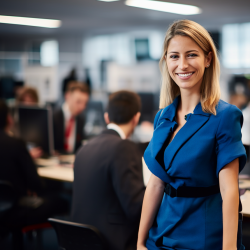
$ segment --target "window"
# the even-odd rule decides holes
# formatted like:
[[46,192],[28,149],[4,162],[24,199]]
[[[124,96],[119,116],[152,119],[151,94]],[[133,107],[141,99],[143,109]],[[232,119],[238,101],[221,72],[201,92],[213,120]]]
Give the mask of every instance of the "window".
[[58,64],[59,59],[59,55],[58,42],[54,40],[50,40],[52,41],[46,41],[41,44],[41,65],[44,66],[53,66]]
[[245,23],[241,24],[232,24],[224,25],[222,31],[222,53],[223,65],[228,68],[246,68],[250,67],[250,23]]

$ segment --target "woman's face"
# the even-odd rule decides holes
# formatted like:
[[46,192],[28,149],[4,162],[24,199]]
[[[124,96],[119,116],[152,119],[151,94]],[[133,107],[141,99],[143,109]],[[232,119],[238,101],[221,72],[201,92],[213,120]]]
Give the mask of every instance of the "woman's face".
[[177,35],[170,40],[166,56],[165,56],[168,69],[171,77],[178,86],[182,89],[187,89],[193,91],[199,91],[202,81],[205,69],[210,64],[212,56],[210,51],[208,55],[209,56],[205,56],[203,51],[190,37]]

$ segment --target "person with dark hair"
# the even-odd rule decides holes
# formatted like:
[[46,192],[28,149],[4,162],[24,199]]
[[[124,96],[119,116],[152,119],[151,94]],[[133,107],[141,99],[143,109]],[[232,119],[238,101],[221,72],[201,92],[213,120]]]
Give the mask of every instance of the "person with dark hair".
[[106,129],[98,136],[91,140],[78,151],[74,166],[73,198],[71,219],[75,222],[89,224],[96,227],[103,235],[107,244],[107,249],[112,250],[131,250],[136,249],[136,236],[139,224],[139,219],[145,187],[143,182],[142,167],[142,153],[138,148],[136,144],[127,139],[133,132],[138,123],[140,116],[140,109],[141,105],[139,96],[133,92],[125,91],[120,91],[110,95],[105,120],[108,125]]
[[1,161],[0,168],[0,181],[4,181],[9,183],[12,185],[16,198],[15,205],[11,211],[0,219],[0,224],[3,225],[13,231],[13,237],[14,249],[22,250],[22,234],[21,229],[22,227],[47,221],[47,219],[56,213],[65,212],[67,209],[68,204],[58,195],[50,191],[49,195],[45,194],[46,189],[37,173],[36,167],[28,151],[24,142],[20,139],[10,136],[8,132],[12,124],[12,117],[10,116],[8,108],[4,101],[0,101],[0,157]]
[[84,138],[84,134],[83,130],[84,126],[84,120],[81,114],[85,109],[87,105],[89,98],[89,90],[88,86],[78,82],[73,82],[69,84],[65,94],[65,101],[60,109],[56,110],[53,116],[54,134],[54,144],[55,150],[61,153],[74,153],[81,145]]
[[133,116],[141,110],[141,102],[140,97],[136,94],[132,92],[124,91],[118,91],[118,92],[111,94],[109,98],[109,101],[107,109],[107,113],[110,121],[115,123],[118,124],[125,124],[129,122]]

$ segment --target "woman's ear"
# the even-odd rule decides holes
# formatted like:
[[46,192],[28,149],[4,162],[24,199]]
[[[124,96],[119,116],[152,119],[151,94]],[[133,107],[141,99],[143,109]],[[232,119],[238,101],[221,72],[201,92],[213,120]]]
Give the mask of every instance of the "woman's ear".
[[210,51],[206,57],[205,60],[205,66],[207,69],[210,65],[212,60],[212,52]]

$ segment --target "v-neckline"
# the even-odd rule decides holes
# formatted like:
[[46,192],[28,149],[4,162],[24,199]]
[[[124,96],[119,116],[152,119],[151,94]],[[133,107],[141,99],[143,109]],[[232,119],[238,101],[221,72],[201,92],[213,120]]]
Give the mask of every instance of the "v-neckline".
[[[182,129],[186,124],[188,121],[187,119],[185,123],[183,126],[182,126],[174,136],[169,142],[167,146],[168,147],[172,142],[180,131],[181,129],[182,131]],[[174,121],[178,127],[178,124],[176,120],[176,116],[175,115]],[[175,132],[173,131],[172,131],[171,135]],[[194,113],[190,113],[188,115],[192,114]]]

